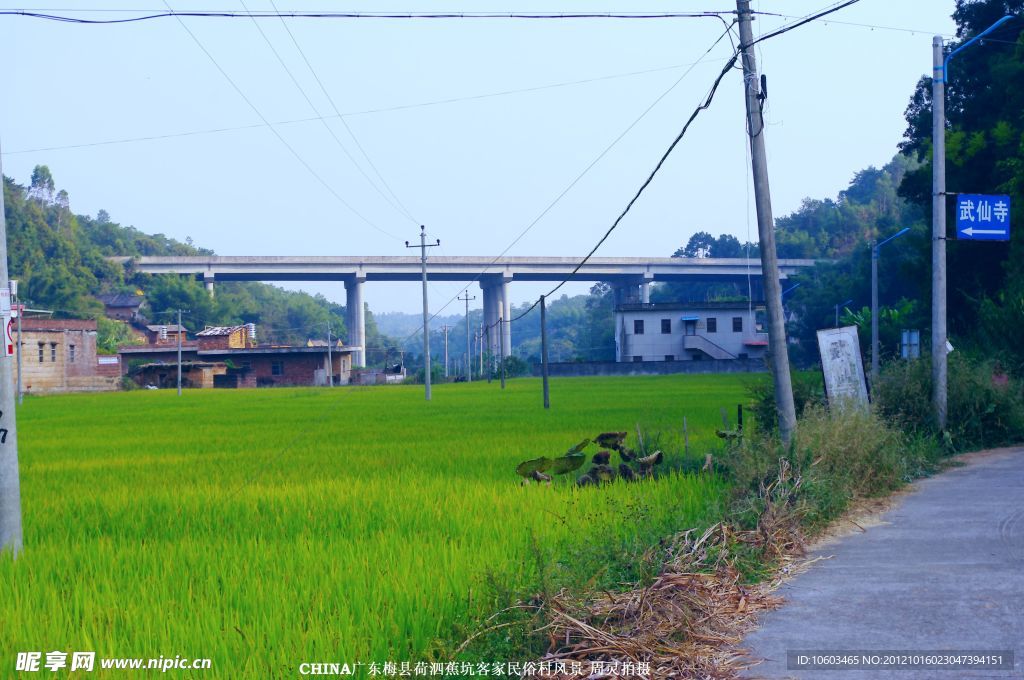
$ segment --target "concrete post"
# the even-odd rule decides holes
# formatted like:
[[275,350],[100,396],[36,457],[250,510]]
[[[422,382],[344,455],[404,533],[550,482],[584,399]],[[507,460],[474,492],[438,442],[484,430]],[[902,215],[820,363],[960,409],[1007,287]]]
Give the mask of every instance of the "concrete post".
[[640,284],[641,298],[641,302],[644,304],[650,304],[650,281],[645,280]]
[[213,274],[208,273],[204,275],[204,282],[206,290],[212,300],[215,296],[215,292],[214,287],[215,278]]
[[348,344],[358,348],[352,355],[353,365],[366,366],[365,312],[362,291],[362,287],[365,277],[357,277],[345,281],[346,295],[346,321],[348,328]]

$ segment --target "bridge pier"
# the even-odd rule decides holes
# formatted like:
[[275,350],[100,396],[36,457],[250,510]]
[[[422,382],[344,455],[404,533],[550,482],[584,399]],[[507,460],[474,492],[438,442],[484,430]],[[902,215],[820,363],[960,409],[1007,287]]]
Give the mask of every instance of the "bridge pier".
[[214,299],[215,295],[214,286],[215,279],[214,275],[210,274],[204,274],[204,282],[206,290],[210,298]]
[[481,277],[480,284],[483,301],[483,313],[486,343],[485,351],[495,358],[500,357],[503,333],[505,356],[511,356],[511,326],[508,322],[511,317],[511,302],[508,289],[508,283],[512,280],[511,276],[504,275],[497,277]]
[[362,286],[366,279],[365,276],[357,276],[344,282],[346,291],[346,324],[348,328],[348,344],[358,348],[352,355],[353,366],[366,366],[365,310],[362,293]]

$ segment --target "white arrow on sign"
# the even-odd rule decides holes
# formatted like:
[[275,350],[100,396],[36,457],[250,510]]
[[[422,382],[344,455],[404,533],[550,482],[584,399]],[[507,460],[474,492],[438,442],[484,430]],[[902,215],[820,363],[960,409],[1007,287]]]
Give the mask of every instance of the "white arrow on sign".
[[984,235],[988,234],[993,235],[1004,235],[1007,233],[1006,230],[986,230],[976,229],[972,227],[968,227],[967,229],[963,229],[961,233],[967,234],[968,236],[972,236],[976,234]]

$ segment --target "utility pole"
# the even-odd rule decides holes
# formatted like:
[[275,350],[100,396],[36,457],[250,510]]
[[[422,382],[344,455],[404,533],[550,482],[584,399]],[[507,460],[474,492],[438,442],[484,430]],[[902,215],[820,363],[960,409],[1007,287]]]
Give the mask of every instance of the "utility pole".
[[426,254],[428,247],[436,247],[441,244],[438,238],[435,244],[426,244],[425,226],[421,224],[420,246],[410,245],[408,241],[404,242],[407,248],[420,248],[421,252],[422,286],[423,310],[424,360],[425,400],[431,401],[431,365],[429,339],[428,283],[426,263],[427,259]]
[[467,376],[467,382],[472,382],[472,352],[470,342],[470,329],[469,302],[476,299],[476,296],[469,297],[468,288],[464,297],[458,297],[457,299],[465,302],[466,344],[467,352],[466,356]]
[[484,326],[482,325],[482,331],[485,336],[484,348],[488,348],[488,350],[487,371],[486,373],[488,385],[492,382],[493,365],[493,357],[489,355],[490,341],[490,332],[491,328],[490,325]]
[[878,278],[878,269],[880,250],[881,246],[908,232],[910,228],[904,228],[897,233],[881,242],[873,241],[871,256],[871,283],[872,287],[871,300],[871,314],[872,326],[871,330],[872,352],[871,374],[872,388],[876,384],[879,374],[880,355],[879,338]]
[[182,391],[182,317],[182,311],[179,307],[177,311],[177,327],[176,331],[177,341],[177,395],[181,397]]
[[736,0],[742,52],[748,132],[750,146],[762,268],[762,277],[768,314],[769,346],[780,435],[784,444],[789,445],[796,427],[796,417],[789,364],[788,350],[781,297],[781,292],[764,139],[764,122],[761,108],[766,97],[766,85],[758,76],[753,46],[749,0]]
[[17,382],[16,389],[19,407],[23,404],[22,369],[22,318],[23,312],[18,294],[18,280],[9,281],[12,300],[16,312],[17,324],[17,344],[16,348],[17,370]]
[[549,386],[549,374],[548,347],[546,327],[546,296],[541,294],[540,303],[541,336],[542,352],[542,372],[543,394],[543,403],[545,409],[550,409]]
[[444,339],[444,376],[447,380],[449,377],[449,364],[448,341],[448,334],[452,327],[445,324],[442,328]]
[[503,318],[500,314],[498,320],[498,325],[500,349],[500,375],[501,389],[505,390],[506,376],[505,347],[504,322]]
[[[14,394],[10,387],[13,382],[11,359],[3,351],[0,355],[0,553],[9,550],[15,559],[22,549],[22,532],[16,413]],[[9,280],[5,210],[2,190],[0,192],[0,284],[6,287]]]
[[483,322],[481,322],[477,339],[478,343],[479,376],[483,377],[484,373],[484,339]]
[[945,96],[944,92],[945,78],[943,40],[942,36],[934,36],[932,45],[933,57],[933,90],[932,95],[933,131],[932,270],[932,362],[933,402],[937,424],[940,430],[945,430],[947,422],[947,345],[946,245],[945,124]]
[[[333,388],[333,368],[332,345],[332,335],[330,321],[329,317],[326,324],[327,330],[327,348],[328,370],[327,368],[328,376],[328,386]],[[365,344],[364,346],[364,352],[365,350]]]
[[835,320],[834,327],[838,329],[839,319],[839,311],[840,307],[846,308],[844,307],[854,301],[850,299],[841,303],[837,303],[835,306]]
[[932,357],[933,401],[937,424],[944,432],[947,424],[947,382],[948,378],[947,349],[947,300],[946,245],[945,110],[945,84],[948,77],[948,64],[953,57],[1014,17],[1008,14],[944,57],[943,38],[940,34],[933,37],[932,49],[933,63],[932,96],[933,130],[932,273]]

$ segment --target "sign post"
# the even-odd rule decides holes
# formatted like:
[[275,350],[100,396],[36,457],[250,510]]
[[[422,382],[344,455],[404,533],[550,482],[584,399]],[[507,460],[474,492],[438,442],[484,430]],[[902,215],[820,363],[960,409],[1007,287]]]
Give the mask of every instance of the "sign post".
[[1006,195],[959,194],[957,198],[956,213],[956,230],[958,240],[1008,241],[1010,237],[1010,197]]

